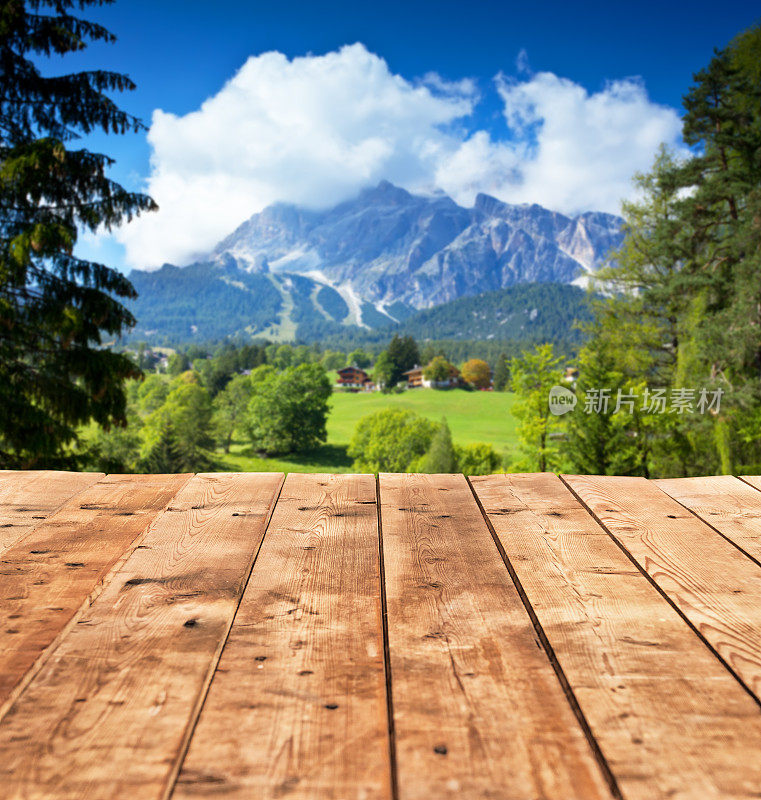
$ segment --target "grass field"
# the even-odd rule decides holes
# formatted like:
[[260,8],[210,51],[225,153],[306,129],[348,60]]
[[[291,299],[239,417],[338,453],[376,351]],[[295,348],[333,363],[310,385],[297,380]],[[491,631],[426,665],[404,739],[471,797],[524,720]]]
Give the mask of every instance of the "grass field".
[[237,471],[349,472],[351,468],[351,460],[345,452],[358,421],[364,416],[378,410],[391,407],[408,409],[435,421],[446,418],[456,444],[483,442],[491,444],[501,454],[511,451],[516,443],[516,421],[511,412],[514,395],[509,393],[452,390],[414,389],[401,394],[363,393],[335,393],[331,399],[332,409],[327,425],[328,439],[327,444],[308,454],[300,454],[287,459],[271,459],[257,457],[244,442],[237,442],[229,455],[218,454],[226,470]]

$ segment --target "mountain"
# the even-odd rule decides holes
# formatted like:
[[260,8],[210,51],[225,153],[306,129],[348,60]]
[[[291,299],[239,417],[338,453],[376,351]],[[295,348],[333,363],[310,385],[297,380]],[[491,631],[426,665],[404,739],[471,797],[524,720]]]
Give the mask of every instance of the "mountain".
[[403,322],[417,311],[527,283],[583,283],[585,275],[595,270],[622,240],[622,219],[596,211],[570,217],[533,205],[511,205],[484,194],[478,195],[472,208],[463,208],[446,195],[418,196],[385,181],[324,212],[278,203],[251,217],[217,245],[205,259],[181,269],[168,264],[154,272],[134,270],[130,276],[141,297],[131,306],[138,320],[137,337],[214,338],[238,332],[280,339],[317,337],[339,326],[354,325],[373,330]]
[[426,308],[464,296],[526,282],[572,282],[598,267],[609,250],[621,243],[621,218],[593,211],[572,218],[536,205],[511,205],[480,193],[471,209],[462,208],[446,195],[416,196],[385,181],[352,199],[324,212],[307,211],[287,204],[276,204],[251,217],[212,251],[211,258],[230,255],[254,271],[266,264],[271,270],[304,273],[379,306],[381,312],[396,301],[415,308]]

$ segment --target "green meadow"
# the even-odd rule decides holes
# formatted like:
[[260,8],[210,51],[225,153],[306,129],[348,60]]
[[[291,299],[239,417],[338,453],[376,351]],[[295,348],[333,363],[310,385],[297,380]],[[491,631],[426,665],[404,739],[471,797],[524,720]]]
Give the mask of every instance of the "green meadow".
[[385,408],[398,408],[409,409],[423,416],[436,421],[446,418],[456,445],[483,442],[491,444],[501,455],[510,452],[516,445],[516,421],[511,412],[514,399],[513,393],[426,389],[420,388],[397,394],[335,392],[331,400],[331,412],[327,423],[328,439],[326,444],[309,453],[303,453],[282,459],[258,457],[243,440],[235,442],[230,454],[218,453],[221,468],[232,471],[351,472],[351,460],[346,451],[356,425],[363,416]]

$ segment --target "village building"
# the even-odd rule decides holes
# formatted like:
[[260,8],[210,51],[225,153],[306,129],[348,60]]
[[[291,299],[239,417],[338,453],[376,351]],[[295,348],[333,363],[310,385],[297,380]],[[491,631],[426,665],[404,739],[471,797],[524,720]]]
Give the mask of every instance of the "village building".
[[418,388],[423,386],[423,367],[416,365],[414,368],[403,373],[407,384],[407,388]]
[[375,384],[367,373],[361,368],[354,366],[350,366],[337,370],[338,375],[337,386],[344,389],[353,390],[371,391],[375,389]]
[[453,388],[459,386],[461,382],[460,371],[457,367],[451,364],[449,376],[446,379],[437,381],[432,381],[425,378],[424,373],[425,367],[417,365],[403,374],[407,382],[407,388]]

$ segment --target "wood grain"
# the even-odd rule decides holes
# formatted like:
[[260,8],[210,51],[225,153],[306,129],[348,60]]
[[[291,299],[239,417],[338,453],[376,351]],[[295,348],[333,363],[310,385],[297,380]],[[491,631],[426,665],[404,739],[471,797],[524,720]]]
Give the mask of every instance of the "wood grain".
[[79,622],[10,709],[0,727],[0,784],[7,800],[42,798],[89,800],[93,798],[161,798],[167,794],[236,609],[283,475],[197,475],[180,491]]
[[0,555],[10,547],[18,542],[71,498],[104,477],[102,473],[84,473],[53,471],[0,471]]
[[625,798],[630,800],[732,798],[756,798],[761,781],[761,764],[755,755],[761,746],[761,710],[729,673],[555,475],[543,474],[471,478],[473,485],[580,706]]
[[99,481],[77,495],[20,541],[0,555],[0,719],[24,682],[34,671],[102,585],[109,573],[169,501],[190,476],[112,475]]
[[455,798],[534,798],[591,799],[611,796],[598,764],[543,648],[465,479],[458,475],[384,475],[379,476],[397,762],[400,800]]
[[756,489],[761,491],[761,476],[742,475],[741,479]]
[[173,796],[175,800],[198,797],[319,799],[336,798],[390,799],[390,771],[380,594],[379,551],[375,481],[371,475],[289,475],[286,481],[216,673]]
[[761,492],[734,476],[714,476],[702,478],[687,478],[655,480],[651,482],[709,524],[753,559],[761,564]]
[[761,698],[761,567],[652,483],[643,478],[571,476],[566,480],[611,533],[756,696]]

